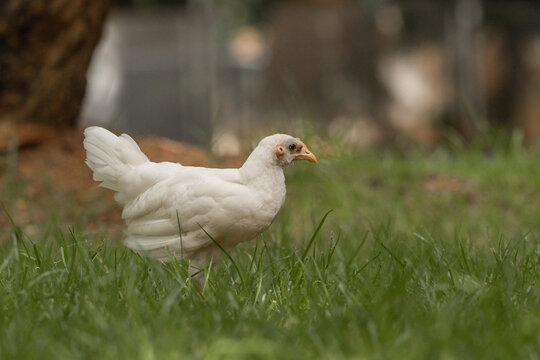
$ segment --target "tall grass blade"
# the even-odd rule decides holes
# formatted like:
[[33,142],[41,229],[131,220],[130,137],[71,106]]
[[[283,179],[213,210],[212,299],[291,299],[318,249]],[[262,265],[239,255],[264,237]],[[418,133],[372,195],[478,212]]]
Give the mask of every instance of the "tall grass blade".
[[234,260],[227,250],[212,237],[200,224],[198,224],[199,226],[212,242],[229,258],[237,272],[240,278],[242,285],[245,285],[243,277],[239,268]]
[[311,238],[302,254],[301,258],[302,262],[306,259],[307,255],[323,225],[325,221],[328,216],[333,210],[334,209],[329,209],[325,214],[319,223]]

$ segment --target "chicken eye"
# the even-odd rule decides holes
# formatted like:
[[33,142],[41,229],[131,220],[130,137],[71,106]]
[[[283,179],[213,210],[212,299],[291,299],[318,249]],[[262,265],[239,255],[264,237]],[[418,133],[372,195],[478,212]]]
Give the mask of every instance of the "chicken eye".
[[292,152],[293,151],[296,149],[296,145],[295,144],[291,144],[290,146],[289,144],[289,148]]

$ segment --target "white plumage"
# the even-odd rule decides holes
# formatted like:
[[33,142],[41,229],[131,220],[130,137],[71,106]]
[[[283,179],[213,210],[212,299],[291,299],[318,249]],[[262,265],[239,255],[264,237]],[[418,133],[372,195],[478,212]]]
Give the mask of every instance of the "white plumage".
[[94,171],[93,179],[103,182],[99,185],[114,190],[116,200],[123,208],[122,217],[127,225],[127,237],[123,242],[129,248],[165,261],[169,259],[171,254],[177,258],[185,258],[193,261],[195,266],[201,266],[220,257],[220,250],[204,231],[223,246],[229,247],[255,238],[271,224],[284,202],[286,190],[282,167],[297,159],[304,159],[316,163],[316,158],[299,139],[286,135],[278,134],[263,138],[240,169],[216,169],[185,166],[171,162],[153,163],[145,156],[132,138],[125,134],[118,136],[101,127],[90,127],[85,130],[84,146],[87,152],[86,164]]

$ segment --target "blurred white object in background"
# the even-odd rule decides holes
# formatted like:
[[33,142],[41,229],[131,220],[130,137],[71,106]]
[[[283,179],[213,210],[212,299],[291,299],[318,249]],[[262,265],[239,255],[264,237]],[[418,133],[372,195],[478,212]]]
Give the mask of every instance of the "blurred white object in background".
[[262,32],[254,26],[245,26],[236,30],[232,37],[228,47],[229,55],[234,64],[239,67],[254,69],[264,68],[270,60],[269,57],[269,50],[267,42]]
[[117,8],[110,14],[105,27],[103,37],[93,58],[88,76],[88,87],[80,122],[84,125],[100,124],[137,134],[152,134],[200,144],[208,144],[211,132],[211,121],[216,71],[211,17],[204,6],[193,5],[186,7]]
[[411,50],[398,52],[387,56],[380,62],[379,73],[382,81],[390,95],[390,100],[386,111],[391,125],[399,132],[412,139],[423,143],[432,144],[435,140],[434,124],[443,111],[449,99],[448,81],[446,76],[443,50],[438,45],[423,45]]
[[225,131],[214,135],[212,142],[212,152],[220,157],[237,156],[241,155],[241,145],[239,140],[235,133],[229,131]]
[[105,30],[107,41],[100,41],[95,51],[87,73],[87,86],[80,117],[84,125],[90,124],[105,125],[111,122],[118,114],[119,97],[122,87],[121,64],[119,56],[119,52],[114,49],[119,49],[121,38],[117,27],[114,22],[108,21],[105,26]]

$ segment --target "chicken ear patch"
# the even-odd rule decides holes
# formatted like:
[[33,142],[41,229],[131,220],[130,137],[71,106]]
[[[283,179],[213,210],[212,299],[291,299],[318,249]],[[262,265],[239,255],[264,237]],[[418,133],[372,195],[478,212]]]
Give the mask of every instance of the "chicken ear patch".
[[275,149],[275,153],[278,158],[284,155],[285,151],[284,153],[284,149],[281,145],[277,145]]

